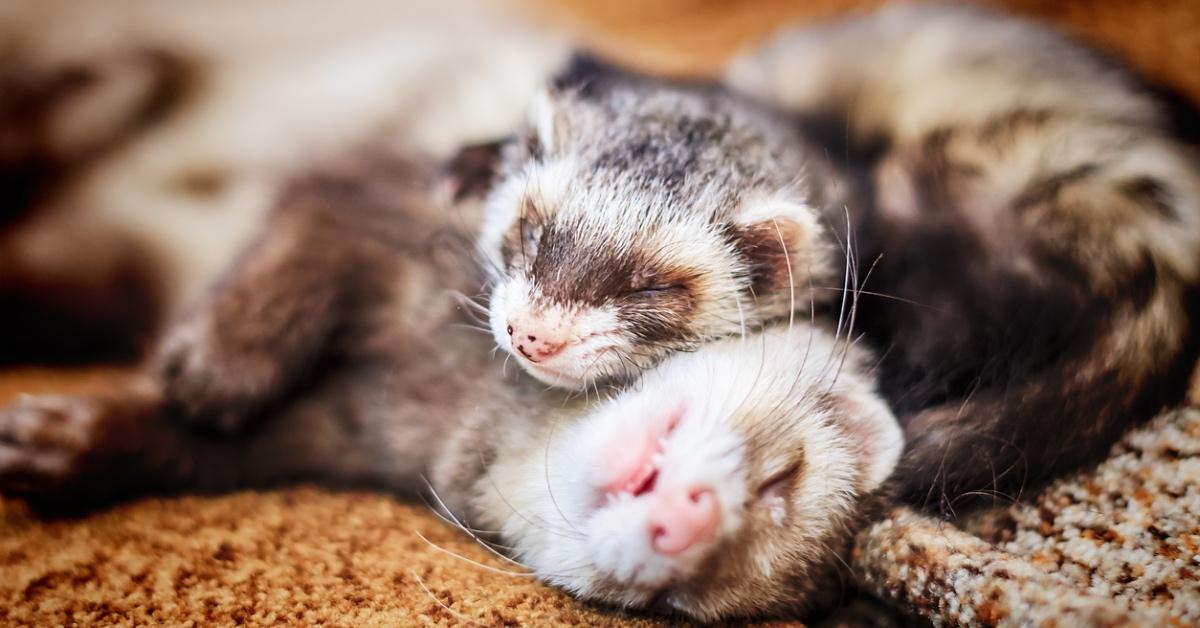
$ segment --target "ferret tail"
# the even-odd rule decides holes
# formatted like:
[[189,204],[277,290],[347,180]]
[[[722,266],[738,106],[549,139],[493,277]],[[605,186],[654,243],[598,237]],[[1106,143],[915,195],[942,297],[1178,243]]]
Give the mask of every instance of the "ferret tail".
[[1180,403],[1187,397],[1200,349],[1200,326],[1194,316],[1184,314],[1200,311],[1200,290],[1191,287],[1183,295],[1161,296],[1158,303],[1137,315],[1115,316],[1104,335],[1076,358],[1059,360],[1016,380],[980,388],[958,398],[901,417],[907,439],[906,451],[891,481],[893,490],[909,503],[948,513],[983,502],[1007,503],[1069,471],[1100,461],[1125,431]]

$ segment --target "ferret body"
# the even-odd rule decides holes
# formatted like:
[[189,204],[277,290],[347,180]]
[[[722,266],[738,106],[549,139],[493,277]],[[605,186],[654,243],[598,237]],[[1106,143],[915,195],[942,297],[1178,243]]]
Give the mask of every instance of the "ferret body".
[[[149,492],[262,486],[299,478],[381,486],[403,493],[432,492],[431,500],[466,528],[499,530],[499,541],[539,576],[584,598],[633,608],[662,607],[704,620],[818,608],[839,594],[827,585],[854,528],[902,450],[902,432],[864,373],[865,352],[803,321],[708,344],[649,369],[633,386],[604,400],[549,388],[489,356],[490,336],[472,328],[461,294],[477,294],[484,280],[472,245],[481,218],[470,200],[451,208],[435,201],[432,169],[372,152],[304,178],[285,193],[263,233],[219,283],[168,332],[157,367],[129,390],[91,398],[33,397],[0,412],[0,487],[45,508],[72,508]],[[224,436],[200,435],[184,422],[226,431]]]
[[1183,400],[1200,347],[1200,165],[1194,148],[1174,138],[1164,108],[1124,70],[1047,28],[975,9],[896,8],[808,33],[786,33],[731,66],[727,79],[737,89],[796,115],[798,119],[831,118],[872,200],[849,210],[865,288],[888,298],[862,297],[859,326],[881,353],[881,388],[905,424],[909,447],[896,479],[907,499],[952,510],[964,495],[1011,496],[1104,455],[1122,431]]

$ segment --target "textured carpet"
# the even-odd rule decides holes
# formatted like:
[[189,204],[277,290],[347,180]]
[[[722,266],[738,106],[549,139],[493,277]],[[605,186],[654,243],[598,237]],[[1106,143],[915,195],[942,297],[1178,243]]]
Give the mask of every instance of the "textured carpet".
[[[431,515],[423,505],[401,503],[386,495],[302,487],[282,491],[139,501],[74,521],[45,522],[34,519],[19,503],[0,501],[0,625],[266,624],[393,625],[659,625],[659,621],[585,606],[518,573]],[[867,588],[934,622],[984,624],[1192,625],[1200,622],[1200,411],[1188,410],[1167,415],[1127,437],[1099,469],[1054,485],[1031,503],[981,514],[959,528],[900,509],[860,535],[852,562]],[[651,3],[559,0],[552,13],[575,24],[596,47],[637,65],[672,73],[709,73],[726,54],[788,19],[817,18],[879,2],[664,0]],[[1191,0],[1162,0],[1152,3],[1011,0],[1000,4],[1050,19],[1111,50],[1148,74],[1200,99],[1200,5]],[[85,392],[111,384],[122,372],[89,370],[80,372],[24,371],[0,375],[0,404],[19,392]]]
[[1188,409],[1166,414],[1124,438],[1107,461],[1094,470],[1055,484],[1029,503],[981,513],[962,526],[968,532],[903,509],[859,535],[853,561],[862,581],[882,596],[891,597],[923,615],[953,624],[1084,625],[1117,626],[1200,625],[1200,410]]
[[388,625],[478,623],[486,625],[652,625],[612,612],[598,613],[517,573],[434,517],[422,506],[402,503],[380,494],[359,492],[331,493],[314,488],[302,487],[276,492],[235,494],[221,497],[148,500],[93,515],[84,521],[41,523],[11,501],[0,506],[0,624],[13,625],[257,624]]

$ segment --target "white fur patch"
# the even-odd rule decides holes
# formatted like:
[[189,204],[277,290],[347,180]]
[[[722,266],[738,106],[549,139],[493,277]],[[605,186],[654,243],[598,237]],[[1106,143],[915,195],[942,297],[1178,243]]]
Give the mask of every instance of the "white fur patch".
[[[533,376],[550,385],[571,388],[582,388],[589,382],[600,377],[620,359],[616,352],[629,349],[629,342],[615,311],[610,307],[565,306],[540,299],[537,287],[519,275],[497,285],[490,300],[489,325],[497,346],[511,353],[519,365]],[[561,352],[548,358],[532,361],[516,349],[514,340],[509,333],[510,325],[518,335],[531,335],[565,344]]]
[[[873,387],[856,369],[863,358],[856,350],[841,364],[842,345],[816,329],[799,326],[745,338],[714,342],[693,353],[673,356],[625,391],[579,418],[558,422],[513,441],[519,444],[500,462],[489,486],[503,485],[503,499],[486,489],[480,504],[492,524],[502,526],[507,540],[515,543],[518,557],[550,582],[584,596],[627,605],[644,605],[653,595],[705,576],[695,570],[719,546],[730,561],[750,561],[763,573],[800,568],[818,554],[827,536],[839,532],[843,516],[861,490],[875,487],[893,468],[902,444],[896,420],[881,402],[872,407]],[[786,555],[763,554],[760,547],[738,541],[752,521],[747,508],[756,508],[748,465],[755,433],[761,430],[796,443],[804,458],[802,481],[787,495],[772,496],[767,517],[775,527],[787,526],[799,544]],[[655,551],[649,518],[655,494],[682,486],[711,488],[719,505],[720,519],[715,535],[671,556]],[[684,411],[654,457],[659,477],[646,494],[607,496],[612,450],[625,442],[631,447],[665,431],[661,423],[680,409]],[[855,424],[844,430],[832,422],[844,419],[819,405],[826,394],[857,401],[863,412],[848,419]],[[690,611],[688,599],[668,596],[668,602]],[[849,443],[848,432],[861,442]]]

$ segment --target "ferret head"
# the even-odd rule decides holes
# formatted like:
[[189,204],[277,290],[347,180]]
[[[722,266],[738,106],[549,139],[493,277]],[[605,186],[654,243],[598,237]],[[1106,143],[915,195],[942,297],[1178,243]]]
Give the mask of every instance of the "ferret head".
[[496,342],[537,378],[552,385],[581,388],[595,381],[626,381],[673,351],[690,349],[707,340],[737,333],[811,304],[811,278],[826,269],[821,231],[801,177],[804,166],[792,128],[755,107],[713,90],[671,87],[628,80],[543,92],[536,101],[529,125],[502,153],[498,180],[488,197],[481,246],[492,273],[489,323]]
[[520,558],[546,580],[587,599],[638,608],[662,606],[704,620],[805,610],[842,594],[836,567],[872,493],[893,470],[904,441],[896,420],[860,372],[862,357],[831,339],[796,328],[792,333],[716,342],[693,353],[671,357],[633,386],[571,426],[560,425],[531,446],[528,455],[497,467],[490,479],[493,491],[480,502],[495,518],[485,523],[500,527]]

